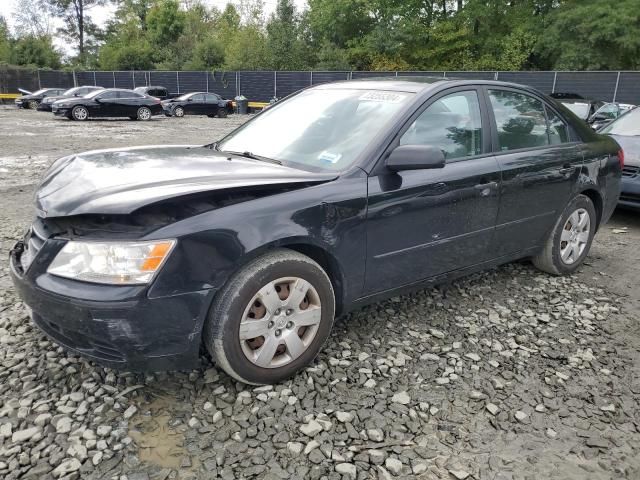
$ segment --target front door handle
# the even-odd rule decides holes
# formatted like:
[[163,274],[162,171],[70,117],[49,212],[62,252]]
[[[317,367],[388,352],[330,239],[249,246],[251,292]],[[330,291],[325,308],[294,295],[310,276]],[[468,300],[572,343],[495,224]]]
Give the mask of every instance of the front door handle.
[[490,189],[494,189],[498,186],[497,182],[493,181],[489,182],[483,183],[481,183],[474,186],[475,189],[481,190]]
[[562,166],[562,167],[559,171],[559,173],[563,175],[571,173],[575,170],[576,167],[571,165],[572,164],[566,164]]

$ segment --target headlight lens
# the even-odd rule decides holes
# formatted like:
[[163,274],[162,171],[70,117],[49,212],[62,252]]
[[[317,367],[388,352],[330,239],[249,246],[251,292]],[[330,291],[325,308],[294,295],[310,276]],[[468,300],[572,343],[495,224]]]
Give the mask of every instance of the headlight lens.
[[69,241],[57,255],[46,271],[50,274],[82,281],[97,283],[122,285],[131,284],[145,284],[150,282],[164,263],[175,245],[176,240],[163,240],[159,241],[135,242],[91,242]]

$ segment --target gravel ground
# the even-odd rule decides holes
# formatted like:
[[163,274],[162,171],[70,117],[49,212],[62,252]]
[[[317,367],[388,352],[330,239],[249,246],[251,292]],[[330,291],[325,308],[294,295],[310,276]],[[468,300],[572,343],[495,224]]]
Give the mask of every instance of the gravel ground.
[[[540,478],[581,479],[640,478],[640,331],[638,319],[640,310],[640,215],[619,212],[597,237],[588,262],[574,278],[558,278],[539,273],[527,263],[510,264],[436,289],[424,290],[361,309],[338,320],[329,342],[314,364],[292,380],[274,387],[251,388],[233,381],[203,357],[200,369],[192,372],[139,375],[104,369],[63,351],[31,326],[27,311],[9,284],[6,261],[0,265],[0,478],[59,478],[108,479],[313,478],[536,479]],[[151,122],[93,121],[82,124],[54,119],[46,113],[1,109],[0,114],[0,236],[3,259],[30,220],[33,185],[46,166],[57,157],[76,151],[113,146],[159,143],[201,143],[215,139],[242,122],[241,118],[158,119]]]

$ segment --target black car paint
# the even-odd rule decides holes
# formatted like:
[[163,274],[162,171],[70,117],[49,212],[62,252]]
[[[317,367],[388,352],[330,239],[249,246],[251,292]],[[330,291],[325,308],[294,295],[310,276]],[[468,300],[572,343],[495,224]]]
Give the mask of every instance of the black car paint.
[[[233,104],[231,100],[227,100],[216,94],[211,92],[194,92],[192,97],[182,100],[178,98],[171,99],[163,102],[164,115],[171,116],[175,115],[175,111],[176,107],[182,107],[185,115],[197,115],[218,116],[220,110],[225,110],[227,114],[233,113]],[[196,100],[194,96],[202,96],[202,101]],[[212,94],[217,100],[211,101]]]
[[176,97],[176,94],[170,93],[168,89],[162,86],[146,86],[142,87],[136,87],[133,91],[160,99],[161,100],[165,100],[170,99]]
[[[332,177],[302,171],[296,183],[283,174],[282,183],[258,186],[252,183],[223,190],[208,189],[205,181],[200,191],[181,189],[182,180],[167,183],[166,195],[145,197],[137,173],[144,170],[146,151],[126,150],[127,162],[113,162],[108,166],[130,181],[107,189],[119,199],[77,212],[76,208],[93,195],[88,187],[84,193],[73,192],[75,184],[64,171],[68,158],[55,164],[40,189],[51,189],[51,195],[39,195],[40,206],[49,212],[34,226],[46,240],[28,271],[21,271],[19,259],[25,244],[20,241],[11,252],[11,274],[18,291],[33,310],[36,323],[58,342],[107,366],[146,370],[188,368],[197,362],[202,327],[216,292],[240,266],[274,247],[289,247],[312,257],[326,269],[335,287],[338,313],[420,286],[451,280],[465,274],[536,253],[568,199],[581,192],[593,198],[601,224],[609,218],[618,200],[620,169],[615,141],[597,134],[552,100],[528,88],[499,82],[447,81],[425,84],[403,81],[342,83],[350,88],[414,91],[415,99],[393,118],[385,134],[372,143],[351,168]],[[414,114],[437,95],[457,89],[478,89],[482,94],[484,119],[491,118],[485,92],[488,86],[519,90],[542,99],[568,121],[574,141],[567,146],[506,153],[496,150],[494,126],[485,126],[487,142],[481,155],[453,162],[441,169],[390,172],[383,163]],[[119,239],[134,238],[147,240],[178,238],[176,247],[151,286],[104,286],[51,276],[45,269],[68,239]],[[181,165],[211,155],[213,172],[225,161],[230,169],[266,168],[256,161],[221,155],[207,147],[193,148],[180,147]],[[64,197],[67,185],[74,204],[60,207],[53,195]],[[269,179],[280,167],[269,165],[265,174]],[[175,156],[176,149],[166,149],[167,161]],[[181,173],[187,185],[194,179]]]
[[29,108],[30,102],[35,102],[39,106],[40,102],[45,98],[51,96],[60,95],[67,90],[63,88],[47,88],[44,92],[37,94],[33,93],[33,94],[22,95],[15,100],[16,107],[21,108]]
[[72,95],[68,95],[66,90],[62,95],[48,96],[46,101],[41,101],[37,108],[38,111],[52,111],[52,103],[59,100],[72,98],[77,97],[82,97],[96,90],[101,90],[105,87],[91,86],[81,86],[76,88],[76,92]]
[[64,99],[54,103],[52,109],[54,115],[70,118],[74,107],[78,106],[82,106],[86,107],[89,113],[89,117],[135,117],[139,108],[145,106],[151,110],[152,115],[156,115],[162,113],[162,107],[158,99],[140,94],[133,95],[123,98],[104,99],[102,96],[114,91],[123,92],[124,96],[129,92],[133,94],[133,91],[122,89],[106,89],[94,97],[85,97]]

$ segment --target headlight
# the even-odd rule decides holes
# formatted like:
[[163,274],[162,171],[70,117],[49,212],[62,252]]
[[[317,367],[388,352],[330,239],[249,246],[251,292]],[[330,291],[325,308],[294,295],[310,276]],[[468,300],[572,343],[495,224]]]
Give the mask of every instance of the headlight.
[[159,241],[135,242],[95,242],[69,241],[57,255],[46,271],[53,275],[82,281],[109,284],[145,284],[150,282],[162,266],[175,244],[176,240],[163,240]]

